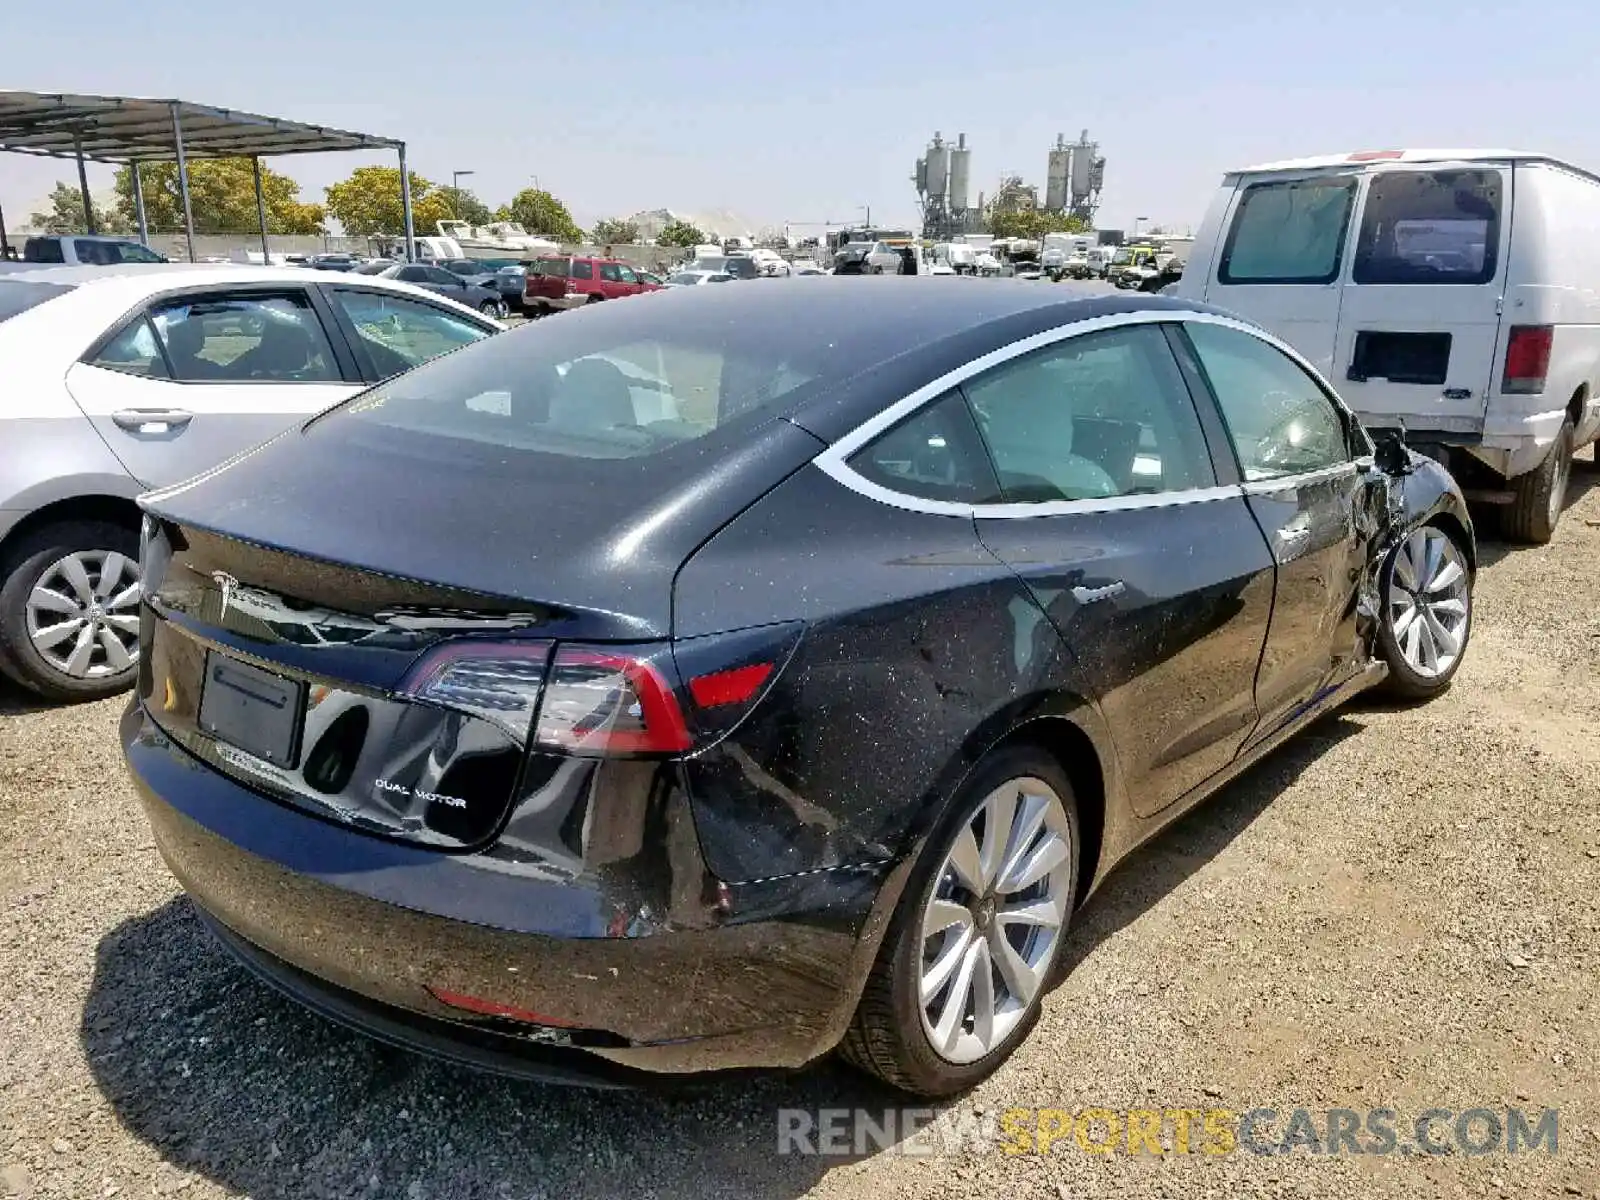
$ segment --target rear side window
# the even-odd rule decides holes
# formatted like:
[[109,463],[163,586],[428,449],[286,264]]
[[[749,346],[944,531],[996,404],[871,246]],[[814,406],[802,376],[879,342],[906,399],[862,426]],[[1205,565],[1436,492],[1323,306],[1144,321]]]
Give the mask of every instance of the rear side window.
[[585,260],[573,260],[571,267],[571,276],[575,279],[589,280],[593,278],[593,264]]
[[73,285],[15,281],[0,281],[0,323],[73,290]]
[[24,244],[23,257],[24,261],[40,263],[65,263],[64,248],[59,240],[51,238],[46,239],[30,239]]
[[151,378],[171,379],[164,356],[148,319],[141,315],[105,344],[90,365]]
[[540,276],[560,278],[568,277],[569,267],[569,260],[564,258],[546,258],[536,260],[529,266],[529,273]]
[[1502,201],[1502,176],[1498,170],[1433,170],[1429,171],[1385,171],[1372,176],[1361,222],[1352,279],[1359,284],[1482,284],[1491,281],[1496,273]]
[[963,397],[954,392],[925,407],[875,439],[849,459],[849,466],[865,479],[897,493],[926,499],[973,504],[995,503],[1001,499],[998,481]]
[[1227,238],[1219,271],[1219,282],[1226,284],[1326,284],[1338,278],[1356,185],[1354,177],[1329,177],[1248,185],[1242,194]]

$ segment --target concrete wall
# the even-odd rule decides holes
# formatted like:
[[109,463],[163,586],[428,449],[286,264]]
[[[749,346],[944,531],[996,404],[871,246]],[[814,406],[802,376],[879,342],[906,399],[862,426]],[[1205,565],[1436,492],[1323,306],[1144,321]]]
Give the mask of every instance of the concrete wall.
[[[368,238],[324,235],[273,235],[268,239],[273,254],[309,254],[329,252],[343,252],[364,255],[376,252]],[[246,252],[260,253],[261,243],[259,234],[201,234],[195,236],[195,251],[198,258],[220,257],[236,261],[246,261]],[[671,247],[643,246],[611,246],[611,255],[643,269],[654,270],[658,263],[676,264],[685,257],[685,252]],[[151,234],[149,241],[151,248],[175,261],[187,261],[187,246],[183,234],[163,234]],[[29,233],[8,231],[7,239],[19,252]],[[583,246],[574,252],[598,255],[606,248],[597,246]]]

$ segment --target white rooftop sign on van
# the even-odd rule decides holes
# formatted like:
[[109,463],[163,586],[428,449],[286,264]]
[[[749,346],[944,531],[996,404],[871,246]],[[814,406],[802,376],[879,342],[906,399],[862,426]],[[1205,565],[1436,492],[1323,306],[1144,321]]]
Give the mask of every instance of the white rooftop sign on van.
[[1471,498],[1505,504],[1505,532],[1523,541],[1548,542],[1562,509],[1573,450],[1600,437],[1600,177],[1547,156],[1504,150],[1405,150],[1277,162],[1229,173],[1209,207],[1176,294],[1213,303],[1260,323],[1292,344],[1329,378],[1371,429],[1404,428],[1409,443],[1447,463]]

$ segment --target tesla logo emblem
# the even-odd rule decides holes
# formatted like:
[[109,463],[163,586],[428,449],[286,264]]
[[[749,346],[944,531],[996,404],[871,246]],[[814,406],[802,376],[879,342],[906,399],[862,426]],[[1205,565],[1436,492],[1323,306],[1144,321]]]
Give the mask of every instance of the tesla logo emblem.
[[213,572],[211,576],[220,589],[221,603],[219,614],[219,620],[225,618],[229,607],[233,591],[238,585],[237,579],[224,572]]

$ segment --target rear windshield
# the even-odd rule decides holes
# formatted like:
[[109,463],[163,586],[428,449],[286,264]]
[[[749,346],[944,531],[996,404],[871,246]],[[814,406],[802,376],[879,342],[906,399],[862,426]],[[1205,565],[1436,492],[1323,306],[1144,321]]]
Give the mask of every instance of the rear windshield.
[[1357,284],[1484,284],[1495,277],[1500,224],[1502,180],[1498,170],[1384,171],[1373,176],[1364,207],[1352,276]]
[[73,290],[73,285],[17,281],[0,281],[0,323]]
[[489,446],[498,462],[510,451],[526,451],[572,458],[627,459],[662,453],[719,434],[734,437],[768,419],[775,403],[796,401],[851,374],[866,347],[850,344],[849,334],[799,338],[788,321],[772,314],[731,321],[729,310],[703,311],[698,297],[682,296],[683,304],[643,302],[606,307],[577,321],[537,322],[427,363],[335,408],[307,426],[307,435],[443,440]]
[[534,261],[528,268],[528,272],[535,275],[552,277],[565,278],[568,274],[570,260],[563,258],[543,258]]
[[1223,284],[1326,284],[1338,277],[1355,187],[1354,177],[1341,176],[1252,184],[1245,189],[1228,236],[1218,276]]

